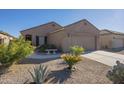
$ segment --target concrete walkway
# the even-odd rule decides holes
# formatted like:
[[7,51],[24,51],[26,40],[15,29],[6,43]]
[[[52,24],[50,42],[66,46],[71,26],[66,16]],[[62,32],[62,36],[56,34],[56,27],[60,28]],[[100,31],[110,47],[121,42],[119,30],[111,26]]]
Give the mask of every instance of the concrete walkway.
[[60,54],[37,54],[35,53],[26,58],[37,59],[45,59],[58,58],[60,57]]
[[116,62],[117,60],[121,62],[122,63],[124,63],[124,55],[119,54],[110,52],[102,51],[95,51],[90,53],[89,53],[82,55],[82,56],[90,59],[104,64],[110,66],[116,65]]

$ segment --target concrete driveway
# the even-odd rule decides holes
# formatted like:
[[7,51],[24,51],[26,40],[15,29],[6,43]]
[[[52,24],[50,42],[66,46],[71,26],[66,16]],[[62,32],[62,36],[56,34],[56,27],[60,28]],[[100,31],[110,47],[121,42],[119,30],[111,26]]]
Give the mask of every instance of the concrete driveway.
[[124,55],[114,53],[110,52],[102,51],[98,50],[100,51],[96,51],[92,52],[82,55],[82,56],[90,59],[104,64],[110,66],[116,65],[116,62],[117,60],[121,62],[122,63],[124,63]]

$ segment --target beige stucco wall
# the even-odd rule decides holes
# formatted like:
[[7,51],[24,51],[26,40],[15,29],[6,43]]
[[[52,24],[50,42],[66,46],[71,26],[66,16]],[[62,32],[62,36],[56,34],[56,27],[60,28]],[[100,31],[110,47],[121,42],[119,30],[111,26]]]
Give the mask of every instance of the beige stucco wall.
[[[124,42],[124,35],[116,35],[116,34],[100,35],[100,48],[103,49],[107,46],[107,48],[112,48],[112,43],[114,39],[122,39],[123,41]],[[123,43],[124,44],[124,43]]]
[[[36,36],[42,36],[40,37],[44,36],[43,37],[47,35],[48,32],[54,31],[61,28],[62,27],[57,24],[53,22],[48,24],[47,24],[43,26],[40,26],[29,29],[22,31],[21,33],[23,36],[28,35],[32,35],[32,44],[35,45],[36,45]],[[55,26],[53,26],[54,23]]]
[[[80,41],[81,46],[82,45],[88,44],[88,46],[91,46],[91,50],[93,48],[94,50],[95,45],[94,47],[95,40],[94,42],[95,36],[96,38],[97,36],[96,42],[97,42],[96,46],[97,44],[97,50],[99,47],[99,43],[98,45],[99,41],[98,39],[99,37],[99,30],[86,21],[83,21],[76,23],[72,25],[65,27],[66,28],[61,31],[55,32],[48,35],[48,40],[49,44],[53,44],[57,46],[57,47],[61,49],[61,48],[65,48],[62,50],[67,51],[68,49],[68,45],[69,45],[68,39],[73,38],[79,38],[77,39],[79,43]],[[88,41],[88,38],[94,38],[94,39],[89,39]],[[88,25],[83,24],[85,23]],[[76,40],[75,42],[77,42]],[[65,47],[66,45],[67,47]],[[87,40],[84,40],[85,39]],[[82,41],[84,42],[81,42]],[[84,44],[81,44],[82,43]]]
[[102,49],[107,48],[111,48],[112,42],[112,37],[114,37],[110,34],[108,35],[101,35],[100,38],[100,48]]
[[10,40],[12,40],[12,37],[7,36],[3,34],[0,34],[0,39],[2,39],[3,44],[9,44]]

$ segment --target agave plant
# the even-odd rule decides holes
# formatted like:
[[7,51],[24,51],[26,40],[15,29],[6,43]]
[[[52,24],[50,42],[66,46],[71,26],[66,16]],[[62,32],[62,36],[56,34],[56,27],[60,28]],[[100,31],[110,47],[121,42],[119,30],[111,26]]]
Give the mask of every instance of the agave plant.
[[49,72],[48,68],[46,68],[48,67],[40,64],[39,66],[35,67],[34,66],[33,72],[29,71],[30,74],[33,80],[33,82],[31,83],[38,84],[43,84],[48,76]]

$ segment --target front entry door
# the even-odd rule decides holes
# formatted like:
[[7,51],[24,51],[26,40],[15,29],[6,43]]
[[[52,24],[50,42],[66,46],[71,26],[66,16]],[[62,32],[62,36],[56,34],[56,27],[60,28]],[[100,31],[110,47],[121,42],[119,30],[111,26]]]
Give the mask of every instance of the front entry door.
[[39,38],[39,45],[44,45],[45,44],[45,40],[43,36],[42,36],[40,37]]
[[39,46],[40,44],[40,46],[44,44],[45,44],[45,37],[41,36],[36,36],[36,46]]

